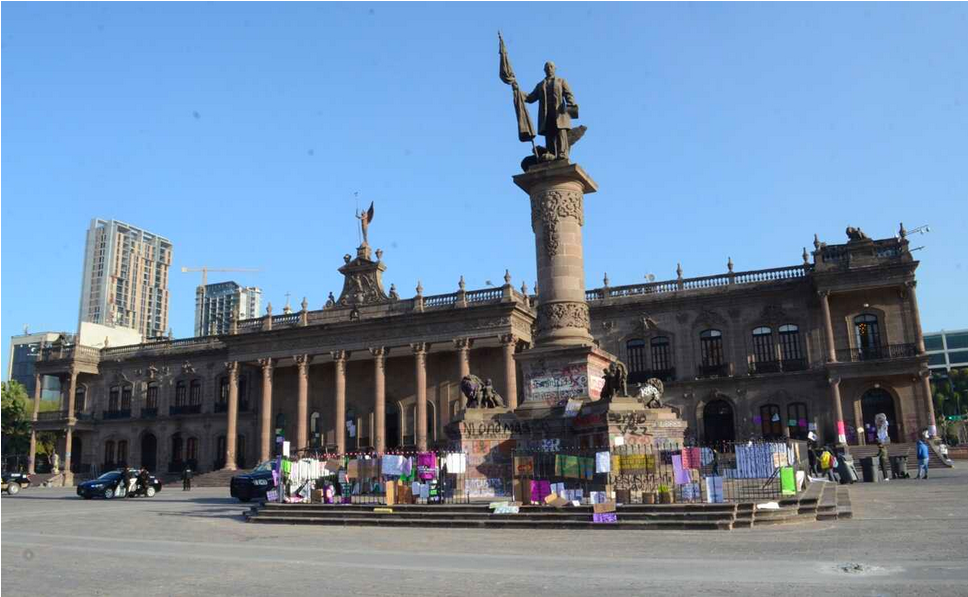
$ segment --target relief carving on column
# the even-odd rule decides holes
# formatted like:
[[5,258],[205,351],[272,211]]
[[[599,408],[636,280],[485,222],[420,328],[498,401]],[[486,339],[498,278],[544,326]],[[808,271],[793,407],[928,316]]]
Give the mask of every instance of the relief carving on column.
[[557,190],[548,190],[531,196],[532,220],[533,231],[537,233],[537,225],[542,225],[545,231],[544,242],[547,254],[552,257],[558,254],[560,242],[558,227],[558,221],[570,217],[576,219],[579,225],[583,227],[583,195],[580,191]]
[[591,327],[588,304],[575,302],[564,302],[538,305],[538,335],[562,328],[579,328],[587,330]]

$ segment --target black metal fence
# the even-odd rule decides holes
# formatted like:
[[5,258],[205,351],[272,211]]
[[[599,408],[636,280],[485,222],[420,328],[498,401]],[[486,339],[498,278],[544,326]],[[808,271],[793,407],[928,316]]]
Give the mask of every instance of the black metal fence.
[[421,452],[411,450],[388,452],[381,457],[368,453],[336,453],[308,450],[299,455],[317,463],[316,474],[293,473],[284,487],[287,496],[295,501],[309,501],[308,492],[322,491],[322,502],[337,504],[462,504],[508,498],[527,504],[544,504],[554,499],[585,504],[601,503],[613,499],[620,504],[764,502],[795,496],[809,467],[806,442],[790,440],[782,441],[733,442],[685,447],[674,443],[587,448],[536,445],[512,450],[506,463],[490,461],[477,467],[465,452],[444,450]]

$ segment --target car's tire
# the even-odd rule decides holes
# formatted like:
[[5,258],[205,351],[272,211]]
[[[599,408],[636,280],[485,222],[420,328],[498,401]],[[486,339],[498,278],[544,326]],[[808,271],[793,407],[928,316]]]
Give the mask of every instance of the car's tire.
[[8,484],[7,489],[7,493],[10,495],[15,495],[20,492],[21,487],[19,483],[13,482]]
[[106,499],[111,499],[116,496],[115,495],[114,490],[111,488],[106,488],[103,493],[103,497]]
[[155,496],[156,492],[155,488],[150,486],[146,488],[145,492],[145,496],[150,498]]

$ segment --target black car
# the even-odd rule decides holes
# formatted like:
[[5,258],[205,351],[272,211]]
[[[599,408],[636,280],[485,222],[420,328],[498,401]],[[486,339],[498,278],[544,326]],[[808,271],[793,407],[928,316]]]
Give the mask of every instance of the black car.
[[[122,474],[121,470],[106,472],[96,479],[80,483],[77,487],[77,495],[85,499],[90,499],[94,497],[102,497],[106,499],[110,499],[116,497],[135,496],[123,490],[119,492],[118,487]],[[147,487],[143,493],[146,497],[152,497],[162,489],[162,484],[154,475],[149,475]]]
[[9,494],[14,495],[20,491],[20,489],[28,487],[31,483],[30,477],[26,474],[18,472],[2,472],[2,480],[3,490]]
[[230,484],[230,495],[242,502],[247,502],[253,499],[264,499],[266,494],[273,486],[272,466],[272,461],[267,461],[262,463],[250,471],[236,476],[232,477]]

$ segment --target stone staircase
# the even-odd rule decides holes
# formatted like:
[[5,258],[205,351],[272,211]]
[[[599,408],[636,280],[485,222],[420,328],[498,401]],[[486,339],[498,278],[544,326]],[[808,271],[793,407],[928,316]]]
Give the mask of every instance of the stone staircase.
[[[294,504],[262,503],[243,513],[250,523],[273,524],[444,528],[600,529],[651,530],[723,530],[850,517],[849,504],[842,510],[838,502],[838,487],[828,483],[813,483],[800,497],[778,500],[779,510],[757,509],[754,503],[712,504],[632,504],[617,506],[617,524],[592,523],[592,506],[569,507],[561,509],[543,506],[522,506],[518,514],[493,514],[487,504],[397,505],[385,508],[372,504]],[[847,497],[847,488],[843,487],[843,497]]]
[[[192,483],[192,487],[223,487],[228,491],[232,477],[247,472],[237,470],[233,471],[223,469],[202,474],[198,474],[193,477]],[[179,475],[171,482],[181,484],[181,476]]]

